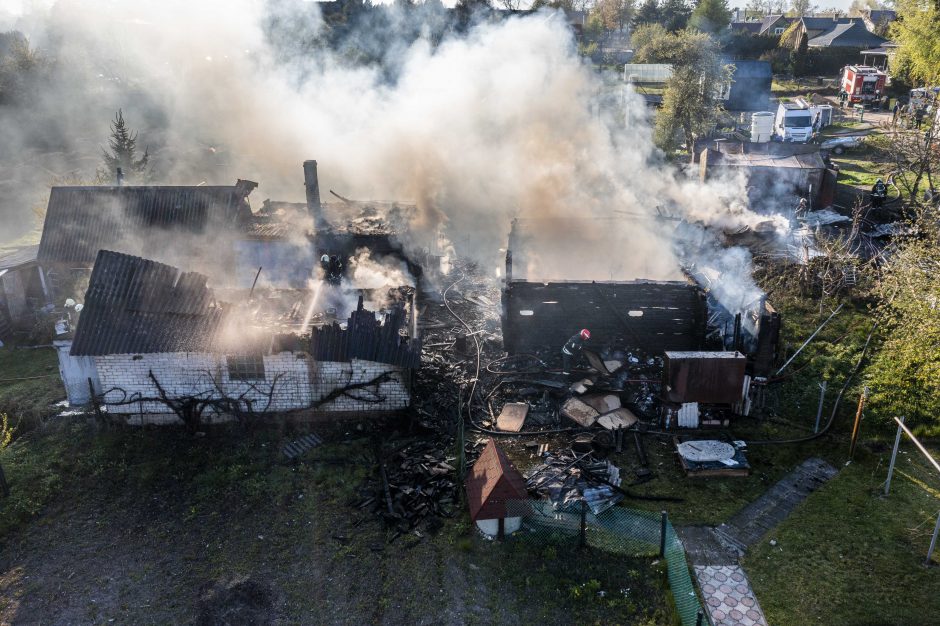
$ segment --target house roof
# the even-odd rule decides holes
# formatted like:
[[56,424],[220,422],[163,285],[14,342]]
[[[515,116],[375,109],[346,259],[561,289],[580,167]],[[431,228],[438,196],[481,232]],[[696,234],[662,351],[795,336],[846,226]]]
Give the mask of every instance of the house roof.
[[473,521],[514,516],[507,509],[507,501],[526,501],[528,497],[525,481],[523,477],[491,438],[480,456],[475,463],[467,477],[465,483],[471,517]]
[[791,18],[784,15],[775,15],[765,16],[761,23],[761,27],[759,33],[760,35],[771,34],[773,29],[779,27],[786,29],[793,22],[795,18]]
[[11,270],[36,261],[39,245],[35,244],[33,245],[21,246],[8,249],[0,254],[0,271],[5,270]]
[[731,79],[738,80],[746,78],[751,78],[772,79],[772,70],[770,62],[757,60],[729,60],[728,63],[734,65],[735,70]]
[[853,21],[836,23],[829,21],[830,28],[822,33],[808,40],[808,47],[858,47],[865,48],[879,46],[887,40],[869,31],[862,20]]
[[146,244],[158,241],[160,232],[200,234],[231,226],[251,214],[245,199],[252,188],[241,183],[233,186],[73,186],[52,188],[37,257],[40,262],[73,264],[88,266],[94,261],[100,249],[114,249],[137,254],[145,252]]
[[758,34],[761,30],[762,22],[756,21],[737,21],[735,22],[731,22],[730,27],[731,30],[737,32],[741,32],[753,34]]
[[207,352],[222,328],[224,309],[215,302],[213,293],[207,286],[207,276],[193,272],[182,272],[177,268],[142,258],[102,249],[97,255],[70,352],[74,356],[95,356],[111,354],[132,354],[178,352]]

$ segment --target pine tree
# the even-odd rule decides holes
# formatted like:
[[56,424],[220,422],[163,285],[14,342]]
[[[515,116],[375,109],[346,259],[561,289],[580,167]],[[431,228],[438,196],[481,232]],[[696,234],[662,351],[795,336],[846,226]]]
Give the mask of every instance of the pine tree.
[[137,159],[137,143],[138,133],[127,128],[122,112],[120,108],[111,124],[111,133],[109,141],[109,150],[102,149],[103,166],[98,173],[99,180],[113,180],[119,167],[126,178],[136,180],[142,180],[147,179],[149,159],[149,150],[145,148],[143,155]]
[[731,20],[732,12],[728,7],[726,0],[701,0],[693,12],[690,19],[690,24],[696,29],[705,32],[716,34],[727,28]]

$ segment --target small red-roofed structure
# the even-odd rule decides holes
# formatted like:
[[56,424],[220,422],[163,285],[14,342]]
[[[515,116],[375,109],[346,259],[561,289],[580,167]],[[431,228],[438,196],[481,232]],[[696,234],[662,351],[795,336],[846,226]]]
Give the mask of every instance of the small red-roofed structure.
[[471,518],[484,533],[491,536],[500,536],[517,531],[521,524],[521,518],[528,510],[528,495],[524,478],[491,438],[483,452],[477,460],[466,479],[465,484]]

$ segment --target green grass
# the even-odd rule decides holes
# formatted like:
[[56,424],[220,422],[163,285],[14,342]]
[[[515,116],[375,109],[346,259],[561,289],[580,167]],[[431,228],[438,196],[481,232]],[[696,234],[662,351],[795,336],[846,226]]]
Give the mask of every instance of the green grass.
[[22,431],[34,426],[43,418],[56,413],[53,404],[65,398],[65,393],[58,371],[58,363],[55,350],[51,348],[23,349],[5,347],[0,349],[0,413],[8,414],[11,424]]
[[860,453],[861,460],[843,469],[838,476],[802,504],[792,516],[768,536],[777,541],[774,547],[767,540],[751,550],[743,563],[770,624],[783,626],[813,624],[844,625],[868,624],[917,626],[935,623],[940,610],[940,559],[935,553],[933,568],[922,566],[940,504],[940,476],[926,467],[919,453],[909,443],[903,446],[889,498],[882,498],[881,484],[886,475],[886,452],[877,456]]
[[[194,437],[177,428],[99,430],[91,421],[64,422],[18,438],[0,456],[13,495],[0,503],[0,553],[10,556],[0,564],[0,622],[101,621],[172,623],[191,620],[200,589],[210,582],[246,576],[274,587],[282,599],[282,615],[288,623],[324,623],[324,615],[334,616],[330,623],[428,623],[440,621],[473,624],[507,623],[674,624],[662,563],[589,549],[576,551],[574,538],[565,546],[511,539],[503,543],[482,540],[463,513],[437,527],[424,526],[389,543],[392,534],[371,510],[355,507],[363,480],[374,471],[367,437],[331,443],[308,452],[298,464],[285,463],[278,453],[285,438],[295,436],[273,430],[241,432],[234,428],[214,428],[204,437]],[[123,563],[133,564],[124,575],[114,576]]]

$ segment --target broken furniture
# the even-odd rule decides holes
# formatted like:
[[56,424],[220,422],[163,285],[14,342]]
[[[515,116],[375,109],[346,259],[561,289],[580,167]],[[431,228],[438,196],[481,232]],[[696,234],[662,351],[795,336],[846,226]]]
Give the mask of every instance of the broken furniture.
[[700,404],[715,406],[728,407],[742,401],[745,381],[746,356],[736,351],[708,352],[700,351],[690,352],[666,351],[664,361],[661,396],[663,403],[663,419],[665,427],[698,428],[700,424]]

